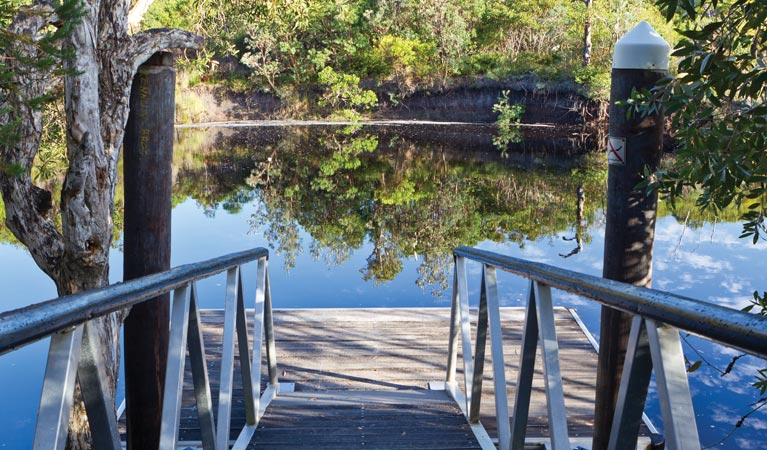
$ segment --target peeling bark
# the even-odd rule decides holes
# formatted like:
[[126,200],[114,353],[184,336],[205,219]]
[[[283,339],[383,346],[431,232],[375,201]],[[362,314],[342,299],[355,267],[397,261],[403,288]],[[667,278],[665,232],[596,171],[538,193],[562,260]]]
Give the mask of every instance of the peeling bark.
[[[112,239],[114,199],[118,161],[128,115],[131,84],[138,67],[155,52],[171,48],[200,48],[202,40],[193,34],[177,30],[151,30],[130,36],[127,21],[130,0],[83,0],[84,15],[72,34],[62,44],[74,50],[75,57],[65,63],[71,71],[64,79],[67,131],[66,135],[69,164],[61,194],[61,233],[57,230],[52,215],[51,193],[34,185],[28,170],[18,175],[0,169],[0,188],[6,208],[7,226],[30,251],[39,267],[54,280],[60,296],[108,285],[108,257]],[[56,81],[50,73],[9,60],[9,68],[13,71],[16,91],[0,93],[0,125],[17,124],[19,138],[15,144],[0,148],[2,167],[30,168],[39,148],[43,124],[41,112],[30,107],[30,102],[47,92]],[[59,22],[46,0],[36,0],[33,6],[19,12],[9,31],[29,39],[17,39],[16,50],[33,59],[40,56],[39,51],[31,42],[47,26]],[[124,312],[100,319],[97,327],[114,390],[119,360],[119,332]],[[89,432],[82,404],[79,400],[73,409],[68,449],[90,448]]]

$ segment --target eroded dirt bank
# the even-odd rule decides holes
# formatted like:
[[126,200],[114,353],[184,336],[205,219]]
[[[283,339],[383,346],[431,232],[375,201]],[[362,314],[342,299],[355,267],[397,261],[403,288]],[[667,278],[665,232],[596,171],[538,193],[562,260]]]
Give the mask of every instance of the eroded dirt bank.
[[[395,102],[389,100],[386,89],[377,89],[380,106],[367,115],[375,119],[454,121],[458,122],[493,123],[498,115],[491,110],[504,91],[508,91],[510,103],[522,103],[525,107],[522,123],[535,124],[539,123],[550,124],[582,125],[599,127],[606,119],[604,102],[590,100],[580,93],[578,86],[571,83],[544,84],[531,79],[503,82],[484,80],[462,83],[440,90],[429,90],[419,91],[404,99]],[[217,122],[235,120],[260,120],[316,118],[311,100],[298,97],[292,100],[285,101],[272,94],[257,91],[249,92],[233,92],[223,87],[212,87],[198,86],[188,90],[204,107],[195,114],[191,122]],[[181,97],[189,94],[182,92]]]

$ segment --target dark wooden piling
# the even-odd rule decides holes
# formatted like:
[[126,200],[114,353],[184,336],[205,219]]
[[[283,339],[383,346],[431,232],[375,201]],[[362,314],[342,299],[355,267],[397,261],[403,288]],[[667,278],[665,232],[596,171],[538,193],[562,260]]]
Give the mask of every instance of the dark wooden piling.
[[[124,184],[125,194],[124,235],[124,280],[170,269],[170,243],[171,203],[175,73],[170,53],[158,53],[140,67],[134,79],[130,101],[130,112],[124,140]],[[162,411],[162,404],[169,331],[169,299],[167,294],[133,307],[124,324],[125,354],[126,414],[128,426],[127,449],[158,449]]]
[[[614,64],[611,79],[609,139],[607,151],[609,164],[603,278],[650,287],[652,276],[652,257],[657,204],[657,194],[637,187],[644,179],[644,172],[652,173],[657,170],[662,153],[663,115],[659,113],[645,116],[635,111],[630,114],[626,100],[630,99],[634,90],[650,89],[667,74],[666,67],[653,67],[646,62],[623,57],[623,64]],[[602,307],[600,330],[600,342],[595,409],[594,450],[606,450],[612,424],[631,323],[630,315],[607,307]],[[632,47],[629,51],[638,53],[638,59],[646,55]],[[616,47],[616,62],[618,58],[618,43]]]

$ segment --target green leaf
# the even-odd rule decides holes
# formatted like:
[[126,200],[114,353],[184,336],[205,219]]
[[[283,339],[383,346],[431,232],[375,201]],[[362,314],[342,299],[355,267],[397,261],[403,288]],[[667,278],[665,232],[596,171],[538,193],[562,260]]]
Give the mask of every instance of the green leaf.
[[708,53],[704,58],[701,64],[701,66],[699,72],[701,75],[705,73],[705,70],[711,58],[714,54],[712,53]]
[[695,4],[694,0],[680,0],[682,3],[682,7],[685,11],[691,20],[695,21],[697,14],[695,8]]
[[687,372],[690,373],[697,371],[701,366],[702,362],[703,361],[699,360],[694,363],[687,368]]
[[674,17],[677,7],[678,4],[676,0],[672,0],[671,2],[670,0],[668,7],[666,11],[665,17],[667,21],[671,21]]
[[710,35],[720,28],[721,28],[724,23],[723,21],[718,21],[716,22],[712,22],[702,28],[701,33],[705,35]]

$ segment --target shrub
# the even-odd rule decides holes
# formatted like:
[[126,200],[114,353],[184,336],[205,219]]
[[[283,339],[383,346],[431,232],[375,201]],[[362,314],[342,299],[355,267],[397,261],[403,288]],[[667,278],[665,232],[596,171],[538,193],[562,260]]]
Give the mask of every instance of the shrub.
[[327,66],[318,73],[318,83],[325,88],[321,99],[317,102],[321,106],[331,108],[333,114],[337,114],[346,119],[351,121],[355,121],[359,119],[359,110],[367,110],[377,105],[378,100],[376,95],[373,91],[363,89],[359,86],[360,78],[356,75],[348,74],[337,72],[331,67]]
[[504,89],[497,103],[493,105],[492,111],[499,113],[496,123],[498,130],[497,135],[493,137],[493,143],[505,156],[508,144],[520,142],[522,138],[519,126],[521,118],[525,111],[524,105],[519,103],[511,104],[508,97],[509,91]]

